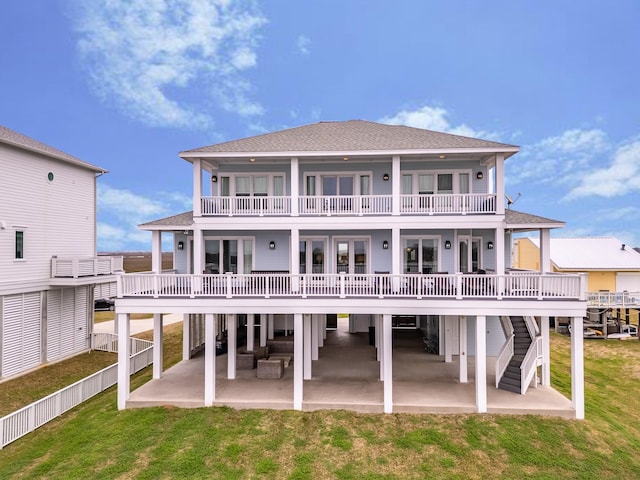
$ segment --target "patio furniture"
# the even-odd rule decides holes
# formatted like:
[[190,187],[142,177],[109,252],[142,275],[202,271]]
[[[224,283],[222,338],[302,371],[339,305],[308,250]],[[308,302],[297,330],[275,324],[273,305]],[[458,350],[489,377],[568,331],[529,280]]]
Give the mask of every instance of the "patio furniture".
[[262,359],[258,360],[257,365],[257,378],[266,379],[279,379],[282,377],[284,369],[284,363],[282,358]]

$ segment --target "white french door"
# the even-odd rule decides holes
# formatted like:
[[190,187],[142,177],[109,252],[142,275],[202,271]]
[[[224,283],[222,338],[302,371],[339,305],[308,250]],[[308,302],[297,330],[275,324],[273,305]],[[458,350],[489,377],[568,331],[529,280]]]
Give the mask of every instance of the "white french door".
[[369,255],[369,243],[368,239],[336,239],[335,244],[335,251],[336,273],[359,274],[364,274],[368,273]]
[[468,273],[475,272],[482,266],[481,251],[481,239],[472,237],[467,235],[460,235],[458,238],[458,271],[462,273]]

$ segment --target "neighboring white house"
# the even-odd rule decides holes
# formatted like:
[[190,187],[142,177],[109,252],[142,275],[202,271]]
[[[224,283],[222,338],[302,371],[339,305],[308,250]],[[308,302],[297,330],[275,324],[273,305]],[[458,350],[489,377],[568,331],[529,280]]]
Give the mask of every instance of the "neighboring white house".
[[[505,209],[504,162],[520,149],[516,146],[413,128],[358,121],[313,124],[182,152],[180,156],[193,166],[193,211],[141,225],[142,230],[152,231],[153,274],[126,274],[120,278],[116,308],[121,346],[128,335],[130,313],[155,313],[155,346],[162,347],[162,313],[184,313],[184,361],[187,369],[194,352],[204,347],[204,367],[196,405],[228,405],[223,396],[246,379],[236,381],[238,325],[246,326],[246,349],[267,345],[276,330],[293,331],[293,385],[281,408],[319,408],[311,403],[319,388],[315,367],[323,362],[323,344],[331,316],[349,313],[349,332],[376,332],[371,354],[379,363],[379,376],[368,377],[373,411],[450,411],[464,395],[456,392],[461,384],[474,384],[470,411],[505,411],[492,404],[494,394],[511,395],[503,404],[530,394],[540,367],[542,387],[550,386],[548,322],[550,316],[570,317],[580,330],[586,309],[584,276],[551,274],[546,268],[536,272],[510,272],[511,235],[520,232],[538,232],[543,245],[541,256],[547,259],[550,229],[565,226],[562,222]],[[421,395],[400,406],[400,394],[412,381],[395,381],[406,365],[395,365],[394,333],[408,327],[421,330],[444,365],[457,369],[443,387],[416,378],[415,386],[424,389],[424,399],[437,389],[450,397],[440,409],[421,408]],[[572,406],[576,418],[584,417],[582,337],[572,338]],[[118,407],[125,409],[130,401],[128,352],[122,348],[119,359]],[[162,233],[173,235],[176,274],[161,274]],[[227,335],[226,375],[216,374],[216,340]],[[269,380],[261,380],[242,400],[249,402],[269,394]],[[163,380],[162,366],[156,361],[153,382]],[[488,367],[495,373],[495,386],[487,388]],[[472,379],[467,378],[467,355],[473,356]],[[342,408],[356,407],[356,398],[341,400]],[[156,397],[156,404],[170,403],[170,394]],[[418,347],[417,362],[426,360],[423,345]],[[349,351],[344,352],[343,366],[350,364]],[[339,391],[328,385],[324,394]],[[261,405],[276,405],[263,397]],[[497,386],[517,393],[498,392]]]
[[0,125],[0,380],[23,373],[42,364],[62,359],[90,349],[94,295],[111,296],[115,294],[115,272],[122,272],[122,259],[117,257],[96,257],[96,178],[106,171]]

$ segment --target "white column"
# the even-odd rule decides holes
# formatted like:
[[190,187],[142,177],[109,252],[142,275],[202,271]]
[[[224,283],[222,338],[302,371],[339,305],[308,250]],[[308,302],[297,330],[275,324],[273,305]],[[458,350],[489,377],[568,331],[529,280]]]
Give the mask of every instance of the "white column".
[[152,271],[157,274],[162,273],[162,231],[152,231]]
[[152,379],[158,379],[162,377],[163,367],[163,314],[154,314],[153,331],[153,372]]
[[298,276],[299,274],[299,230],[296,228],[292,228],[290,238],[290,257],[291,273],[293,276],[291,283],[291,287],[293,292],[298,292],[299,290],[300,280]]
[[294,376],[293,409],[297,410],[302,410],[303,392],[303,335],[303,315],[297,312],[294,316],[294,362],[293,360]]
[[467,349],[467,316],[460,316],[459,319],[459,379],[460,383],[467,383],[468,381]]
[[487,413],[487,392],[486,369],[486,316],[476,316],[475,349],[475,376],[477,409],[478,413]]
[[130,394],[130,329],[129,314],[117,314],[118,332],[118,386],[117,384],[118,409],[122,410],[126,408],[126,403]]
[[584,419],[585,415],[584,400],[584,370],[583,347],[583,317],[573,317],[571,321],[572,323],[571,346],[571,369],[572,403],[576,413],[576,419]]
[[384,413],[393,413],[393,390],[392,367],[392,316],[389,314],[383,314],[383,331],[382,335],[383,349],[383,361],[384,367],[383,371],[384,407]]
[[496,201],[496,214],[504,214],[505,193],[504,186],[504,154],[498,153],[500,154],[496,154],[495,163],[495,179]]
[[299,167],[298,158],[294,157],[291,160],[290,185],[291,207],[291,216],[298,216],[299,210]]
[[544,316],[540,318],[540,327],[542,339],[542,350],[543,360],[541,376],[541,382],[543,386],[551,386],[550,361],[550,349],[549,326],[549,316]]
[[539,237],[540,247],[539,251],[540,273],[548,273],[550,270],[550,229],[539,229]]
[[376,314],[374,317],[375,321],[375,338],[376,358],[377,362],[381,360],[381,343],[380,339],[381,339],[382,318],[380,314]]
[[216,379],[216,350],[217,320],[213,314],[205,314],[205,365],[204,382],[205,386],[204,397],[204,403],[206,407],[212,406],[215,399]]
[[[312,377],[312,351],[311,344],[311,315],[307,314],[303,314],[303,344],[304,366],[304,380],[310,380]],[[295,332],[294,337],[295,339]]]
[[255,327],[255,314],[247,314],[247,351],[254,351]]
[[391,232],[392,234],[391,250],[392,260],[392,290],[397,293],[400,289],[400,279],[396,276],[402,274],[401,257],[400,251],[401,253],[400,228],[393,228]]
[[237,318],[236,314],[227,315],[227,327],[228,331],[227,336],[228,347],[227,358],[227,379],[236,379],[236,362],[237,340]]
[[274,315],[272,314],[268,314],[268,339],[274,339]]
[[326,340],[327,336],[327,314],[323,314],[321,318],[322,326],[322,335],[320,341],[320,346],[323,347],[324,345],[324,340]]
[[202,186],[202,169],[201,160],[197,158],[193,160],[193,168],[194,172],[193,177],[193,216],[197,217],[201,216],[201,208]]
[[445,363],[452,363],[452,356],[454,343],[452,323],[456,318],[449,315],[444,315],[445,330]]
[[204,268],[204,244],[202,232],[198,226],[194,225],[193,232],[193,272],[190,273],[199,275],[203,274]]
[[260,319],[260,347],[264,347],[266,346],[267,336],[267,332],[268,316],[264,314],[261,314]]
[[318,360],[319,356],[319,338],[320,334],[319,325],[320,323],[318,314],[311,314],[311,360]]
[[191,344],[190,339],[190,314],[183,314],[183,338],[182,343],[183,351],[182,360],[189,360],[191,351],[190,344]]
[[397,154],[392,157],[392,171],[391,175],[392,187],[392,215],[400,215],[400,205],[401,185],[401,181],[400,158]]
[[511,253],[506,251],[505,246],[505,232],[503,227],[498,227],[500,228],[496,228],[495,235],[496,235],[494,249],[496,257],[496,274],[500,275],[504,275],[505,271],[505,256]]

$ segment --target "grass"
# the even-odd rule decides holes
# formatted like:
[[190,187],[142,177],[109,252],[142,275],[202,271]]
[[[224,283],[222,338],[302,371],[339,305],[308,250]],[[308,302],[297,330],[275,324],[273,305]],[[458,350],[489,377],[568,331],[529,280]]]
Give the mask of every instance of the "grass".
[[[635,407],[640,373],[640,341],[585,341],[586,421],[571,421],[533,416],[460,415],[368,415],[342,411],[300,412],[211,408],[191,409],[163,408],[117,411],[115,388],[98,397],[0,451],[0,478],[182,478],[389,479],[422,478],[543,478],[610,479],[640,478],[640,411]],[[570,392],[570,349],[568,338],[552,334],[552,376],[554,387],[566,394]],[[180,327],[175,327],[165,335],[165,366],[180,357]],[[147,381],[151,374],[148,368],[132,380],[133,387]]]
[[[115,311],[95,311],[94,314],[94,323],[103,323],[101,322],[111,321],[115,320]],[[142,314],[130,314],[130,319],[133,320],[152,318],[154,314],[148,314],[144,313]]]

